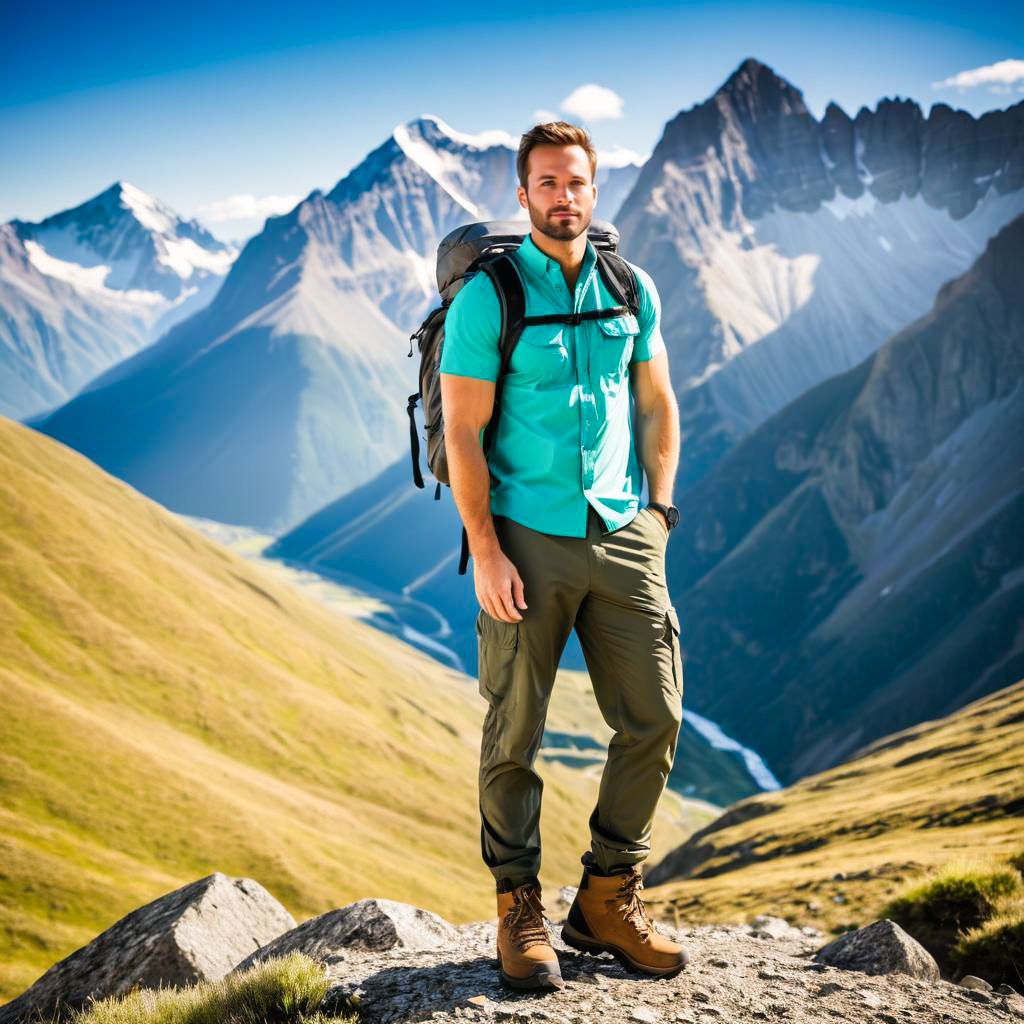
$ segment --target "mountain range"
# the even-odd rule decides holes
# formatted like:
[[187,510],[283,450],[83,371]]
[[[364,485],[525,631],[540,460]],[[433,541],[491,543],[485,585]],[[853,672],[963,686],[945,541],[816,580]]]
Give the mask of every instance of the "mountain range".
[[808,388],[860,362],[892,334],[927,311],[939,287],[968,268],[994,233],[1024,210],[1024,103],[977,118],[939,103],[925,117],[915,101],[886,98],[852,118],[831,102],[820,123],[809,113],[800,91],[757,60],[747,59],[709,99],[671,119],[618,216],[623,252],[651,272],[663,299],[663,327],[681,410],[683,457],[678,484],[681,491],[693,484],[741,437]]
[[[912,101],[889,98],[851,118],[833,103],[818,122],[795,87],[753,59],[744,61],[709,100],[673,118],[644,167],[628,163],[602,185],[605,196],[632,183],[618,216],[624,255],[649,269],[662,294],[664,331],[683,421],[684,446],[678,498],[685,522],[669,546],[670,586],[686,617],[687,701],[788,778],[822,768],[888,728],[945,711],[999,684],[1014,667],[1017,545],[1005,532],[1015,513],[1018,320],[1005,267],[1022,261],[1018,216],[1024,207],[1024,103],[977,118],[937,103],[926,118]],[[175,510],[279,534],[278,554],[388,592],[395,617],[388,626],[451,662],[472,665],[472,635],[461,637],[472,594],[453,569],[459,533],[448,494],[438,504],[400,480],[407,438],[404,397],[415,388],[405,335],[435,300],[432,250],[447,231],[466,220],[515,215],[514,140],[498,132],[470,137],[428,116],[401,126],[328,194],[316,191],[249,241],[211,303],[35,424]],[[930,352],[926,380],[912,357],[920,347]],[[814,687],[824,665],[836,685]],[[999,570],[972,569],[976,557]]]
[[[432,259],[440,240],[455,227],[477,219],[525,217],[515,197],[515,141],[503,133],[461,134],[434,117],[397,126],[389,138],[325,195],[317,189],[286,215],[268,218],[264,231],[248,242],[214,300],[143,351],[90,382],[84,393],[36,424],[177,511],[275,531],[285,530],[337,495],[355,489],[391,462],[408,438],[403,403],[416,384],[406,337],[438,299]],[[628,162],[602,172],[612,202],[628,188],[640,168]]]

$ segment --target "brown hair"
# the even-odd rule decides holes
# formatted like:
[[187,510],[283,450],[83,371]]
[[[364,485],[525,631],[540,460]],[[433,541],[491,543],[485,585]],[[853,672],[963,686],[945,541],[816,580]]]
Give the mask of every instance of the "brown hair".
[[547,144],[561,146],[580,145],[586,153],[590,164],[592,179],[596,178],[597,156],[588,132],[584,128],[562,121],[536,125],[522,136],[519,147],[516,162],[516,169],[520,184],[525,190],[527,182],[528,155],[535,146]]

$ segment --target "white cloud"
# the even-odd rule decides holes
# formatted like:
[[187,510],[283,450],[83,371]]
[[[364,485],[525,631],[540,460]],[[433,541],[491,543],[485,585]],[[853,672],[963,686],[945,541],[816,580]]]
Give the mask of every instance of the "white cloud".
[[639,166],[646,162],[648,157],[640,154],[616,144],[613,149],[598,151],[598,165],[607,168],[619,168],[631,165]]
[[561,120],[560,115],[549,110],[539,109],[533,112],[533,118],[536,123],[548,123]]
[[196,209],[195,215],[212,223],[238,220],[259,219],[288,212],[301,200],[301,196],[280,196],[274,195],[259,197],[249,194],[238,194],[202,205]]
[[622,118],[623,100],[612,90],[596,84],[590,83],[576,87],[561,103],[560,109],[586,122]]
[[[966,89],[981,86],[988,86],[990,93],[1005,94],[1011,92],[1011,87],[1024,79],[1024,60],[1016,59],[1007,59],[993,64],[961,72],[944,80],[931,83],[933,89],[957,87],[961,92]],[[1023,87],[1018,87],[1017,91],[1024,91]]]

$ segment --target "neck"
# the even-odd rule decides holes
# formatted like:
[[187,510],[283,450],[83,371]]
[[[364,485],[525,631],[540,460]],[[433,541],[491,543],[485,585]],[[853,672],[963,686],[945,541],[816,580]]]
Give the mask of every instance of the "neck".
[[538,249],[551,259],[558,263],[567,282],[573,287],[580,272],[587,247],[587,231],[583,232],[574,239],[565,241],[553,239],[539,232],[536,228],[532,228],[530,234],[531,238]]

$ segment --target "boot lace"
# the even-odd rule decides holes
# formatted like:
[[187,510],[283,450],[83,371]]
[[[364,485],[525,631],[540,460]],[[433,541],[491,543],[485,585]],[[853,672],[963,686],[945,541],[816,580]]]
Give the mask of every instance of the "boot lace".
[[545,920],[543,907],[538,888],[525,884],[513,890],[514,903],[503,921],[509,930],[510,937],[520,952],[524,952],[532,946],[539,944],[551,945],[551,937]]
[[645,905],[639,894],[643,887],[642,875],[637,870],[626,875],[616,895],[607,901],[608,905],[622,914],[624,920],[634,928],[642,941],[646,941],[652,932],[658,932],[648,914]]

